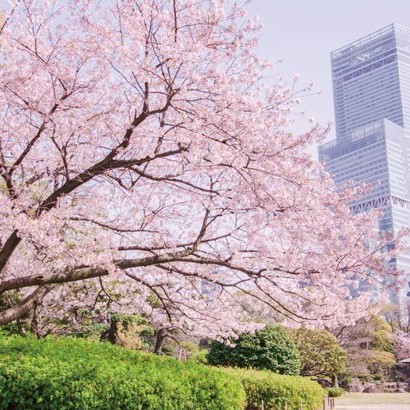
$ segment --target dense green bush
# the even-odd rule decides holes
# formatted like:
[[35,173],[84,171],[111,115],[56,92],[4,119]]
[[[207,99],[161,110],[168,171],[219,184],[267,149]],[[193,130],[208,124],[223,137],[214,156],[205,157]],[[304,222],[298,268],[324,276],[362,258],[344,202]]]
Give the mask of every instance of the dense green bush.
[[119,348],[109,344],[86,340],[70,338],[36,340],[32,338],[22,338],[18,336],[0,337],[0,409],[40,409],[45,410],[92,409],[187,410],[191,409],[228,410],[243,410],[245,399],[245,393],[237,377],[229,377],[221,370],[208,368],[194,363],[183,363],[176,360]]
[[246,410],[260,410],[263,401],[265,410],[284,409],[287,402],[289,409],[299,409],[302,402],[304,410],[315,410],[321,408],[326,392],[319,384],[305,377],[297,376],[278,375],[268,371],[261,371],[238,369],[225,370],[238,375],[244,387],[247,398],[247,403]]
[[304,376],[318,376],[323,377],[340,374],[344,372],[347,358],[345,352],[340,346],[335,336],[326,330],[316,329],[309,329],[302,327],[294,330],[288,330],[298,349],[301,363],[300,374]]
[[250,333],[244,333],[240,335],[238,339],[232,340],[234,346],[230,346],[216,341],[211,342],[207,358],[209,365],[260,369],[261,370],[269,370],[276,373],[282,374],[295,375],[299,374],[300,364],[299,354],[294,342],[283,328],[279,326],[268,326],[252,334]]
[[332,388],[327,388],[328,397],[337,397],[341,396],[344,392],[345,391],[341,388],[330,387]]

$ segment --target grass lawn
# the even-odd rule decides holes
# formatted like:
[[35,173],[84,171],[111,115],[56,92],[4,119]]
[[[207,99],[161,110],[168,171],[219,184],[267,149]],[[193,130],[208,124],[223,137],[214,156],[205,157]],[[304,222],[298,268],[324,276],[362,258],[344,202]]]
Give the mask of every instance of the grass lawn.
[[380,410],[410,410],[410,393],[345,393],[340,397],[335,399],[336,410]]

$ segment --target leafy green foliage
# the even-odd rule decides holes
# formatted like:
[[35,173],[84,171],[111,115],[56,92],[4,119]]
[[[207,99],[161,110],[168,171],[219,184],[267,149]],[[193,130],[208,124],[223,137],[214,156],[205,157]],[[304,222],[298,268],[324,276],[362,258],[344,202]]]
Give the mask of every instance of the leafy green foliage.
[[10,292],[5,292],[0,295],[0,309],[6,309],[11,307],[17,304],[21,301],[21,297],[19,293],[16,291],[8,291]]
[[226,369],[228,373],[235,374],[239,376],[245,390],[247,398],[247,403],[246,410],[260,410],[263,401],[265,410],[284,409],[287,402],[289,409],[299,409],[302,402],[304,410],[315,410],[321,407],[322,402],[326,392],[319,384],[304,377],[298,376],[279,375],[268,371],[261,371],[238,369]]
[[[11,335],[16,334],[20,335],[24,334],[29,331],[29,327],[27,323],[24,319],[4,325],[0,326],[0,335]],[[16,291],[3,292],[5,293],[0,294],[0,311],[5,310],[11,308],[17,304],[21,302],[20,294]]]
[[340,397],[344,392],[345,391],[341,388],[331,387],[332,388],[327,388],[328,397]]
[[74,330],[79,330],[79,331],[72,334],[68,333],[69,336],[86,338],[96,340],[100,340],[103,334],[107,333],[109,329],[109,325],[105,323],[93,323],[89,324],[83,325],[79,328],[78,327]]
[[19,322],[21,323],[12,323],[5,325],[0,326],[0,336],[4,336],[19,335],[25,334],[28,331],[25,325],[26,324]]
[[204,364],[204,365],[208,364],[207,358],[208,352],[208,350],[204,349],[200,349],[195,355],[191,356],[189,360],[196,362],[194,363]]
[[249,333],[242,333],[238,339],[232,341],[235,345],[232,347],[216,341],[211,342],[209,351],[207,358],[209,365],[215,365],[248,368],[253,368],[263,370],[269,370],[276,373],[282,374],[295,375],[299,374],[300,364],[298,351],[294,343],[283,328],[279,326],[268,326],[263,329],[258,331],[253,334]]
[[339,344],[336,338],[329,332],[325,330],[313,330],[302,327],[298,329],[290,332],[299,351],[301,363],[300,374],[307,376],[325,376],[335,374],[339,374],[344,371],[347,359],[346,354]]
[[373,349],[376,350],[388,352],[392,353],[394,346],[394,338],[391,327],[384,319],[380,317],[374,316],[371,321],[372,329],[371,338],[372,336],[372,342],[371,344]]
[[373,376],[373,377],[379,374],[383,374],[385,372],[396,363],[395,357],[392,353],[384,351],[376,350],[369,350],[367,356],[367,366]]
[[38,340],[14,336],[0,338],[0,409],[51,410],[88,409],[103,410],[121,409],[134,410],[188,410],[192,409],[219,410],[243,410],[245,399],[245,392],[236,376],[229,377],[219,369],[212,369],[192,363],[181,363],[176,360],[119,348],[110,344],[75,338],[47,339]]

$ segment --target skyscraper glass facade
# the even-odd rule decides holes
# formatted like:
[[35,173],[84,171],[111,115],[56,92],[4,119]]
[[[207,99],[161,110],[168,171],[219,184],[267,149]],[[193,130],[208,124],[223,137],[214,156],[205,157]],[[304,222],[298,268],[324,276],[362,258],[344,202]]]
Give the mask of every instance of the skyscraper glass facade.
[[[410,30],[397,24],[393,24],[378,31],[351,43],[331,53],[331,57],[336,127],[336,139],[319,147],[319,160],[324,162],[327,170],[332,173],[338,186],[342,187],[348,183],[374,183],[375,187],[366,197],[352,204],[352,208],[356,213],[377,207],[383,209],[384,215],[379,224],[379,229],[397,233],[402,227],[410,227]],[[400,284],[394,292],[390,292],[394,301],[399,304],[402,314],[407,317],[410,298],[410,254],[404,254],[390,262],[402,271]]]
[[354,42],[331,53],[331,58],[337,140],[349,139],[354,131],[378,120],[385,118],[405,128],[408,133],[410,128],[410,30],[397,24],[393,24]]

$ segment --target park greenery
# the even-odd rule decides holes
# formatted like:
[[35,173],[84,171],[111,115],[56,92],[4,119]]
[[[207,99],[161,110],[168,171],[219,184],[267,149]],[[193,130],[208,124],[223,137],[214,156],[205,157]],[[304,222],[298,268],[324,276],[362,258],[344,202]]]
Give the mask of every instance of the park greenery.
[[339,344],[335,336],[326,330],[315,330],[302,327],[290,332],[295,342],[300,355],[300,374],[304,376],[313,376],[321,378],[326,377],[330,377],[333,385],[338,385],[337,376],[344,373],[347,358],[345,352]]
[[[110,324],[103,326],[93,326],[94,330],[61,337],[51,335],[38,339],[28,332],[17,325],[3,326],[0,331],[0,398],[6,409],[11,407],[33,409],[71,409],[80,404],[83,408],[108,409],[118,406],[133,409],[190,408],[219,409],[260,409],[262,401],[266,409],[285,405],[296,407],[302,400],[305,408],[314,410],[320,407],[323,396],[336,397],[344,391],[338,388],[328,388],[326,392],[314,380],[327,380],[329,385],[339,378],[344,382],[349,378],[358,377],[363,381],[388,379],[387,369],[396,362],[393,355],[395,340],[387,322],[381,317],[374,316],[369,321],[359,323],[343,333],[345,339],[344,346],[351,346],[345,352],[330,332],[303,328],[289,329],[276,325],[268,325],[252,334],[247,332],[225,342],[188,339],[181,334],[166,344],[162,355],[153,355],[155,348],[157,330],[149,326],[143,317],[114,314]],[[371,358],[382,352],[394,358],[380,369]],[[354,352],[356,345],[364,358],[353,368],[353,361],[358,359]],[[211,394],[217,388],[218,395]],[[237,401],[230,398],[234,393]]]
[[243,409],[245,402],[245,395],[241,384],[236,377],[227,377],[222,371],[158,356],[139,353],[126,349],[122,349],[109,344],[69,338],[52,339],[48,338],[39,341],[33,338],[9,337],[0,339],[0,409],[14,408],[31,410],[36,409],[138,409],[142,410],[161,409],[200,409],[225,410]]
[[300,362],[299,353],[294,342],[288,335],[284,329],[278,326],[266,326],[264,329],[257,331],[253,334],[249,333],[243,333],[237,339],[231,340],[229,344],[216,341],[212,341],[209,347],[207,358],[209,364],[217,366],[222,366],[252,368],[262,370],[269,370],[275,373],[291,375],[298,375],[300,371]]
[[322,407],[323,403],[323,399],[326,394],[320,385],[306,378],[298,376],[281,375],[266,371],[236,369],[234,370],[228,370],[229,373],[237,375],[240,379],[246,393],[247,401],[247,409],[252,410],[260,410],[263,401],[265,409],[279,409],[286,408],[286,403],[289,409],[299,409],[302,402],[303,408],[310,409],[318,409]]
[[340,329],[335,334],[340,344],[346,352],[347,358],[346,368],[344,372],[348,380],[353,377],[357,377],[363,380],[382,380],[388,377],[389,371],[396,362],[403,357],[393,353],[400,343],[400,340],[390,324],[386,321],[384,317],[374,315],[366,319],[362,319],[352,326],[345,327]]
[[147,354],[94,341],[68,337],[55,339],[49,338],[38,340],[32,337],[2,336],[0,342],[0,409],[21,408],[27,410],[38,409],[63,410],[83,408],[111,410],[117,408],[133,410],[156,410],[161,409],[180,410],[193,409],[216,410],[249,410],[260,409],[263,400],[268,410],[286,402],[291,406],[298,405],[302,401],[306,410],[316,410],[321,403],[325,392],[318,384],[302,377],[280,376],[267,371],[263,372],[247,370],[222,369],[196,364],[191,361],[183,362],[170,358]]

